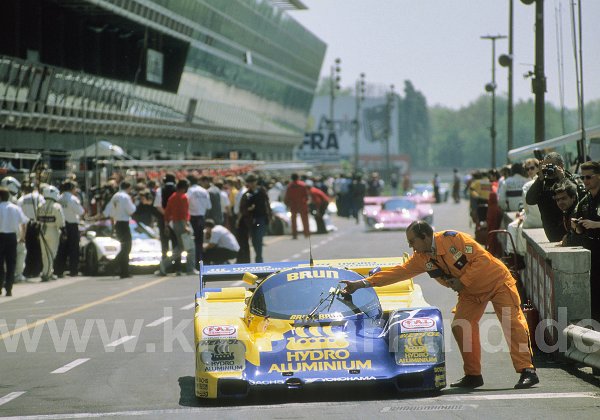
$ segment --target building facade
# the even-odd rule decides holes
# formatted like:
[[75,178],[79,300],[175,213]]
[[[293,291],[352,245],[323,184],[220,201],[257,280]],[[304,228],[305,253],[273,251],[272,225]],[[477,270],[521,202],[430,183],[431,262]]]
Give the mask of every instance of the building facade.
[[293,156],[293,148],[302,141],[326,48],[324,43],[294,20],[281,6],[299,7],[299,1],[230,0],[4,0],[0,8],[0,149],[7,151],[43,151],[51,157],[104,140],[120,146],[136,159],[230,158],[272,160],[290,160]]

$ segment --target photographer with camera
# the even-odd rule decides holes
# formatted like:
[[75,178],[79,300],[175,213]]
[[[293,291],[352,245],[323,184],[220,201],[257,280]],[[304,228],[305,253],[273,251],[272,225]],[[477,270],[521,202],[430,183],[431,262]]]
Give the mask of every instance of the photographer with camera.
[[526,203],[529,205],[537,205],[540,211],[543,227],[547,237],[550,242],[560,242],[567,232],[564,225],[562,210],[558,207],[554,198],[553,185],[566,179],[577,185],[577,190],[578,200],[585,196],[585,188],[574,178],[572,174],[565,170],[563,157],[559,153],[551,152],[546,155],[540,164],[537,178],[526,193]]

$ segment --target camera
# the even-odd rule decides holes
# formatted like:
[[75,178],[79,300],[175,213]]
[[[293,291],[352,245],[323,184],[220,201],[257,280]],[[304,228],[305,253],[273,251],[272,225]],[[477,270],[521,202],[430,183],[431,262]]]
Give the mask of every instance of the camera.
[[550,163],[549,163],[542,168],[542,172],[545,178],[546,177],[553,177],[556,173],[556,167],[554,164]]

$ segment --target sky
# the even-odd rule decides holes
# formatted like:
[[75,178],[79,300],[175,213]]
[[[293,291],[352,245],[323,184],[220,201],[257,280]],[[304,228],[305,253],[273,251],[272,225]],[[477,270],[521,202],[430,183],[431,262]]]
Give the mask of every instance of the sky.
[[[394,83],[396,91],[402,93],[405,80],[410,80],[416,88],[424,94],[430,106],[440,105],[456,109],[466,106],[484,93],[485,84],[492,81],[492,41],[479,38],[486,35],[509,35],[509,0],[301,0],[309,9],[289,12],[292,17],[328,45],[320,77],[328,77],[335,58],[341,58],[341,83],[343,87],[353,87],[361,72],[365,72],[367,83],[387,87]],[[571,20],[571,0],[544,0],[545,49],[545,71],[547,82],[546,101],[560,107],[559,57],[563,57],[564,103],[567,108],[575,108],[577,104],[576,77]],[[531,79],[524,78],[524,74],[533,70],[535,59],[535,5],[525,5],[519,0],[514,0],[514,42],[513,96],[515,101],[534,99],[531,89]],[[583,66],[583,89],[585,101],[600,99],[600,0],[582,0]],[[508,88],[508,70],[496,64],[497,95],[506,95]],[[508,39],[498,39],[496,43],[496,57],[508,51]],[[557,33],[562,32],[562,54],[559,53]]]

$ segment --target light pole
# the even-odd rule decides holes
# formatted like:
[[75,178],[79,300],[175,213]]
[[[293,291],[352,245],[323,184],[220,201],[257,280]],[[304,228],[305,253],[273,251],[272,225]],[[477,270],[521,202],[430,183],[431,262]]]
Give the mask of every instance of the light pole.
[[545,141],[545,103],[546,81],[544,67],[544,0],[521,0],[522,3],[529,5],[535,2],[535,54],[534,77],[532,80],[532,90],[535,96],[535,143]]
[[513,129],[514,125],[513,120],[513,33],[514,23],[513,19],[514,15],[514,4],[513,0],[509,0],[509,21],[508,50],[508,54],[501,54],[498,61],[501,66],[508,68],[508,94],[507,117],[507,152],[513,148]]
[[497,86],[495,80],[495,43],[497,39],[503,39],[507,37],[503,35],[488,35],[484,36],[481,36],[481,39],[492,40],[492,82],[486,84],[484,89],[492,94],[492,111],[490,132],[491,136],[491,167],[496,169],[496,158],[495,154],[496,148],[496,140],[495,117],[495,92]]
[[386,181],[390,182],[389,181],[391,174],[390,144],[390,140],[392,128],[392,112],[394,105],[394,85],[392,84],[389,91],[386,95],[386,116],[385,143],[385,171]]
[[340,65],[341,63],[341,59],[336,57],[334,65],[331,66],[330,77],[330,93],[329,132],[335,132],[334,111],[334,104],[335,100],[336,92],[340,90],[340,84],[341,76],[340,78],[341,69]]
[[355,93],[356,103],[354,125],[354,172],[357,172],[359,167],[359,144],[360,122],[360,111],[361,105],[364,100],[365,90],[365,73],[361,73],[360,78],[356,81],[355,86]]

